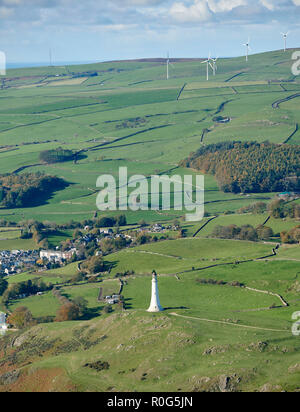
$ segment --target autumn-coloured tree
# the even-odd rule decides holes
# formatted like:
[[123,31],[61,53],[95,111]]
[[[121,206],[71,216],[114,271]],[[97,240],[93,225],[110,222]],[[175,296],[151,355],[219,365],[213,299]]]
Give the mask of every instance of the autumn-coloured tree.
[[281,239],[283,243],[291,244],[300,242],[300,225],[297,226],[289,231],[288,232],[286,231],[281,232]]
[[9,324],[18,329],[23,329],[29,326],[31,326],[35,323],[33,319],[32,313],[30,312],[28,308],[24,307],[19,307],[14,310],[14,311],[8,318],[7,320],[8,324]]
[[221,190],[225,192],[244,193],[254,193],[269,192],[290,191],[295,192],[299,191],[300,183],[300,173],[299,166],[300,146],[286,144],[282,145],[272,144],[268,142],[259,143],[255,142],[239,142],[224,142],[203,146],[196,152],[191,154],[188,158],[181,162],[181,166],[193,168],[202,172],[202,173],[215,175]]
[[93,256],[83,263],[81,267],[84,269],[85,269],[91,274],[96,274],[105,271],[105,265],[101,256]]
[[58,311],[57,314],[55,321],[58,322],[77,320],[80,318],[80,308],[75,304],[71,302],[70,302],[63,304]]

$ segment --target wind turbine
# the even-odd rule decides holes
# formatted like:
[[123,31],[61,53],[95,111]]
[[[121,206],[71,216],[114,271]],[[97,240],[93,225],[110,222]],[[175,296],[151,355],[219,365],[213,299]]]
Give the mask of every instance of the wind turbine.
[[174,66],[170,61],[169,53],[168,51],[166,64],[167,68],[167,79],[168,81],[170,77],[169,72],[169,67],[174,67]]
[[206,64],[207,66],[207,82],[209,79],[209,65],[212,69],[214,73],[214,65],[212,65],[211,61],[212,61],[211,57],[211,53],[209,53],[209,55],[208,59],[202,62],[201,64]]
[[216,72],[218,68],[217,65],[218,57],[214,59],[213,58],[211,59],[212,63],[212,65],[213,75],[216,76]]
[[250,45],[250,38],[248,38],[248,40],[244,45],[246,48],[246,60],[248,63],[249,50],[251,50]]
[[50,47],[49,52],[49,59],[50,67],[52,67],[52,50]]
[[167,80],[169,80],[169,66],[170,62],[169,53],[168,51],[167,58]]
[[288,33],[281,33],[282,37],[283,35],[284,43],[284,52],[286,52],[287,48],[287,38],[290,32],[286,32]]

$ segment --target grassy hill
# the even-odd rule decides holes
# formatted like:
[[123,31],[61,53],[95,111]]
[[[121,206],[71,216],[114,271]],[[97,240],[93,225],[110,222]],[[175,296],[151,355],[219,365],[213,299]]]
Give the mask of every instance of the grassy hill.
[[[61,304],[51,292],[10,301],[8,310],[26,305],[35,318],[48,317],[48,321],[22,331],[10,332],[0,340],[0,391],[263,391],[299,391],[299,339],[291,334],[292,314],[299,311],[299,245],[281,245],[275,256],[272,249],[280,242],[279,233],[299,225],[297,218],[269,219],[267,225],[273,229],[274,237],[266,242],[212,239],[211,235],[216,225],[259,226],[267,220],[269,214],[240,213],[240,209],[256,202],[270,203],[276,193],[233,194],[221,192],[214,177],[208,174],[205,178],[205,210],[208,215],[203,222],[181,222],[187,238],[163,241],[125,249],[104,257],[112,269],[101,276],[98,283],[80,282],[68,283],[78,271],[77,263],[44,272],[27,272],[7,278],[10,284],[37,279],[60,286],[62,295],[71,300],[82,296],[87,302],[87,312],[81,320],[72,322],[52,322]],[[153,174],[184,175],[197,173],[179,166],[181,161],[202,145],[231,140],[300,144],[300,136],[298,128],[300,80],[291,73],[292,49],[285,53],[278,51],[250,56],[247,64],[244,58],[219,59],[217,75],[206,82],[206,68],[198,59],[174,59],[170,79],[166,81],[166,62],[161,59],[99,63],[87,65],[14,69],[8,71],[0,86],[0,174],[42,172],[61,177],[71,185],[57,192],[45,203],[36,207],[0,210],[0,219],[18,222],[28,219],[61,223],[93,218],[96,208],[96,180],[100,174],[111,174],[118,179],[118,168],[128,166],[129,175],[140,174],[149,177]],[[186,211],[126,211],[128,225],[144,219],[149,223],[170,221],[183,216]],[[13,228],[2,228],[0,232],[0,250],[37,248],[34,241],[20,239],[20,226]],[[40,152],[59,147],[85,154],[76,162],[42,164],[39,159]],[[98,301],[100,287],[106,296],[118,291],[121,285],[115,275],[131,270],[132,275],[123,277],[124,311],[117,304],[108,315],[105,303]],[[166,310],[158,314],[146,313],[150,301],[151,273],[154,268],[158,272],[161,303]],[[72,236],[72,230],[52,233],[49,241],[53,247]],[[219,123],[213,119],[219,116],[230,119],[228,123]],[[205,222],[205,227],[192,238]]]
[[[1,369],[6,377],[18,376],[0,386],[0,391],[46,391],[50,390],[73,391],[253,391],[261,390],[276,391],[294,391],[299,389],[298,339],[291,334],[292,315],[298,308],[299,282],[298,278],[299,260],[299,246],[281,249],[278,255],[261,260],[257,259],[270,253],[272,245],[260,243],[208,239],[184,239],[164,242],[156,245],[148,245],[108,256],[116,265],[113,272],[100,284],[64,286],[61,292],[70,299],[80,296],[88,301],[90,320],[71,322],[41,324],[28,330],[8,335],[0,341]],[[119,282],[113,278],[115,273],[125,269],[136,270],[134,275],[126,278],[123,292],[127,310],[123,311],[115,307],[112,314],[106,315],[103,311],[103,303],[96,302],[100,287],[104,287],[104,295],[118,291]],[[58,302],[50,292],[42,296],[30,297],[13,303],[10,309],[23,305],[29,308],[35,316],[54,316],[59,306]],[[161,303],[167,309],[159,314],[148,314],[146,310],[150,302],[151,272],[154,266],[158,270]],[[46,280],[50,275],[67,276],[76,270],[72,265],[64,270],[57,270],[40,275]],[[221,281],[225,284],[199,283],[199,279]],[[97,369],[97,362],[108,362],[109,369]],[[278,295],[282,296],[290,306],[284,307]],[[239,282],[243,287],[231,286],[231,282]],[[225,376],[229,386],[222,387]]]

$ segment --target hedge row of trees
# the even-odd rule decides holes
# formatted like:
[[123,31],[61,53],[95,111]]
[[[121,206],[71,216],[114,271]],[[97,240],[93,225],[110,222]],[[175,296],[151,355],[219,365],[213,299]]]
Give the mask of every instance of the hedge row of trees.
[[43,203],[45,199],[50,197],[53,192],[63,189],[67,186],[67,183],[62,179],[55,176],[46,175],[39,172],[37,173],[28,173],[20,175],[0,175],[0,205],[6,208],[15,208],[28,207]]
[[244,287],[244,284],[237,281],[227,282],[222,280],[206,279],[196,279],[196,282],[200,284],[209,285],[215,285],[224,286],[226,285],[234,287]]
[[42,280],[36,279],[38,280],[30,280],[23,282],[16,283],[9,286],[7,284],[7,287],[2,295],[2,303],[6,306],[10,299],[17,299],[20,295],[24,295],[28,296],[37,294],[39,292],[43,292],[53,289],[53,284],[46,285]]
[[294,145],[278,145],[267,142],[263,143],[251,142],[223,142],[221,143],[204,146],[180,163],[185,167],[190,167],[200,171],[205,174],[212,174],[216,176],[220,189],[226,192],[241,193],[239,192],[250,193],[290,191],[300,191],[300,166],[299,162],[300,154],[300,146]]
[[297,226],[289,231],[283,231],[281,234],[281,239],[283,243],[291,244],[300,243],[300,225]]
[[278,218],[283,218],[287,217],[295,219],[300,219],[300,204],[286,202],[282,199],[275,199],[269,204],[262,202],[257,202],[253,204],[244,207],[239,210],[238,213],[247,213],[262,214],[268,212],[271,217]]
[[273,232],[272,228],[264,226],[259,226],[257,229],[250,225],[245,225],[241,227],[234,225],[225,226],[217,225],[212,232],[212,237],[220,238],[225,239],[233,239],[253,241],[264,240],[268,240],[274,236],[274,232]]
[[300,206],[299,204],[291,203],[287,203],[283,200],[281,199],[277,199],[270,203],[268,210],[271,216],[275,218],[284,218],[288,217],[290,218],[299,219],[300,217]]
[[266,212],[268,208],[268,206],[266,203],[262,202],[258,202],[245,206],[238,210],[238,213],[249,213],[258,214],[262,214]]

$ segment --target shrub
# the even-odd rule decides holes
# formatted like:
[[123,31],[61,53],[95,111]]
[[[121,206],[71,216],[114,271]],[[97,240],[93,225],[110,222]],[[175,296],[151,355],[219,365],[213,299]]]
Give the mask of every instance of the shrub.
[[75,304],[71,302],[70,302],[63,304],[58,311],[55,321],[58,322],[77,320],[80,318],[80,308]]

